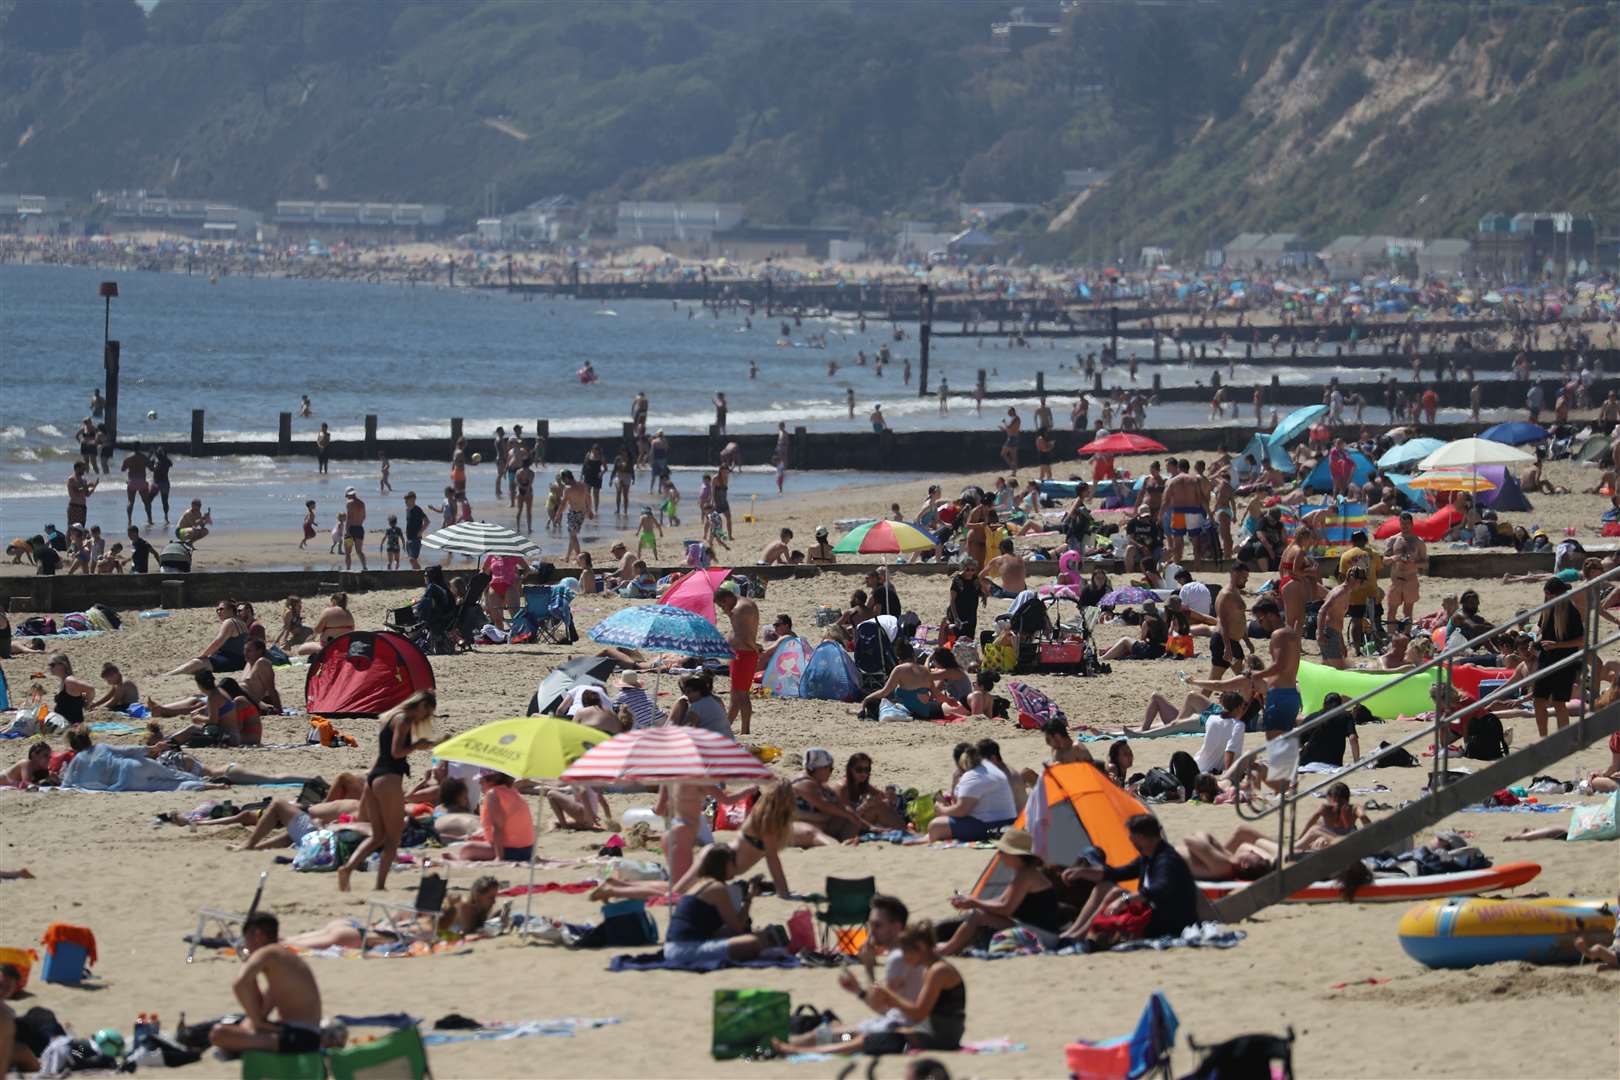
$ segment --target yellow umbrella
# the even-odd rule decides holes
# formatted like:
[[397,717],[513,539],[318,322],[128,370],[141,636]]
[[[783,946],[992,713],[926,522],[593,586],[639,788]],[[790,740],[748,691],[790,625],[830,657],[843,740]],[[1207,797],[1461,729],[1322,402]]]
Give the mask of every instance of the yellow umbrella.
[[433,754],[440,759],[468,764],[502,772],[515,777],[535,779],[556,777],[594,745],[611,737],[604,732],[559,718],[530,716],[492,722],[454,736],[435,747]]
[[1416,489],[1442,491],[1460,491],[1473,493],[1494,490],[1497,486],[1485,477],[1473,473],[1451,472],[1432,472],[1418,476],[1410,482],[1409,486]]

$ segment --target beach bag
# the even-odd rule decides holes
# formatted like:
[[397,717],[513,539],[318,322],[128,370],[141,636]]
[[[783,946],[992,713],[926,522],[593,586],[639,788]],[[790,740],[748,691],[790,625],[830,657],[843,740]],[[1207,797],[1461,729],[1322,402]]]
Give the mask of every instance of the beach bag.
[[63,631],[88,632],[95,628],[89,618],[81,611],[64,615],[62,625]]
[[908,821],[918,833],[926,832],[929,824],[936,815],[936,798],[932,792],[915,796],[910,801],[906,810]]
[[795,954],[802,952],[815,950],[817,943],[813,912],[807,908],[801,908],[788,919],[787,923],[789,951]]
[[1007,635],[1007,640],[997,639],[983,646],[982,653],[981,669],[1002,674],[1010,674],[1016,670],[1018,657],[1017,642]]
[[1173,635],[1167,638],[1165,649],[1167,655],[1180,658],[1191,658],[1194,654],[1194,647],[1193,638],[1189,635]]
[[1468,723],[1463,742],[1463,753],[1465,757],[1481,760],[1494,760],[1504,757],[1508,752],[1500,719],[1493,714],[1487,712],[1472,718]]
[[301,839],[293,857],[293,867],[295,871],[310,872],[325,872],[334,871],[339,864],[335,834],[330,830],[318,829],[310,832]]
[[822,1027],[840,1023],[839,1017],[829,1010],[822,1010],[808,1003],[802,1003],[794,1009],[790,1017],[790,1028],[794,1036],[808,1034]]
[[1620,837],[1620,825],[1617,821],[1617,801],[1620,797],[1620,792],[1612,792],[1606,802],[1593,805],[1579,806],[1572,811],[1566,840],[1571,842],[1580,841],[1613,841]]
[[755,989],[714,991],[711,1054],[716,1060],[755,1059],[770,1055],[772,1039],[788,1039],[791,1034],[791,1004],[789,994],[781,991]]
[[1024,955],[1042,952],[1042,948],[1037,935],[1029,928],[1022,926],[1014,926],[996,932],[989,940],[987,951],[990,956],[1006,955]]
[[1390,744],[1386,741],[1381,741],[1379,745],[1380,749],[1386,751],[1377,758],[1372,768],[1403,767],[1416,767],[1419,763],[1415,757],[1403,748],[1398,747],[1390,748]]
[[1130,897],[1118,910],[1097,916],[1093,921],[1088,938],[1097,948],[1109,948],[1121,942],[1141,939],[1146,933],[1152,919],[1152,909],[1148,902],[1138,897]]
[[757,800],[757,790],[739,796],[730,798],[718,798],[715,803],[712,819],[712,828],[714,832],[740,830],[748,813]]
[[104,603],[95,603],[86,611],[94,618],[96,613],[109,624],[110,628],[115,630],[121,628],[121,619],[117,611]]
[[1138,786],[1137,793],[1143,799],[1155,801],[1164,801],[1178,798],[1181,792],[1181,785],[1174,774],[1162,767],[1154,767],[1149,770]]

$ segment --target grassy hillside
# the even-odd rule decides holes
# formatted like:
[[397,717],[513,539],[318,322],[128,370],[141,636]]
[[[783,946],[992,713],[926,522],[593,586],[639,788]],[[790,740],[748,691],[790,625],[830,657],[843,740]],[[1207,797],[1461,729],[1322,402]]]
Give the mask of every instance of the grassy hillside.
[[[504,210],[559,191],[590,197],[715,198],[744,202],[755,221],[877,223],[893,214],[950,221],[957,199],[1040,202],[1014,225],[1028,254],[1051,258],[1159,243],[1195,250],[1245,228],[1438,234],[1461,231],[1482,210],[1565,207],[1613,214],[1620,204],[1614,146],[1619,105],[1616,4],[1214,0],[1164,5],[1082,0],[1063,14],[1064,33],[1015,55],[991,47],[990,24],[1006,17],[1010,0],[823,0],[807,4],[742,0],[162,0],[147,17],[132,0],[0,0],[0,189],[70,194],[142,185],[266,206],[279,197],[398,198],[448,202],[463,222],[482,212],[489,185]],[[1112,168],[1113,182],[1062,216],[1061,171],[1081,167]]]

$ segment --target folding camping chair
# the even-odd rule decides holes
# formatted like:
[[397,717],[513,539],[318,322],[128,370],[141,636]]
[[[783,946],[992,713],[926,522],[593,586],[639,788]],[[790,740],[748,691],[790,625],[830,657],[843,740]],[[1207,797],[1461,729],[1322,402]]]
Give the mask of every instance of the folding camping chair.
[[512,620],[512,631],[515,635],[521,622],[525,628],[532,625],[533,641],[559,645],[570,644],[578,640],[571,610],[571,602],[567,591],[550,585],[523,586],[523,607]]
[[1072,1080],[1133,1080],[1155,1073],[1164,1080],[1172,1078],[1170,1057],[1180,1022],[1164,994],[1156,991],[1151,996],[1140,1018],[1133,1034],[1099,1042],[1077,1040],[1066,1047],[1067,1063]]
[[326,1080],[327,1072],[325,1057],[320,1052],[289,1054],[264,1051],[246,1051],[241,1058],[241,1080]]
[[385,615],[384,628],[414,641],[419,634],[425,631],[426,627],[415,611],[414,604],[392,609]]
[[871,899],[877,894],[875,878],[845,879],[828,876],[825,887],[825,905],[815,916],[822,926],[822,951],[829,951],[829,935],[839,951],[847,954],[855,951],[856,931],[865,927],[870,913]]
[[328,1051],[327,1062],[332,1080],[424,1080],[432,1076],[425,1045],[419,1029],[414,1025],[397,1029],[370,1042]]
[[243,947],[242,927],[248,917],[256,913],[268,876],[267,871],[261,873],[256,891],[247,911],[242,913],[221,911],[216,909],[199,909],[196,931],[185,938],[189,945],[186,957],[186,964],[192,963],[198,946],[213,948],[230,948],[240,954]]
[[433,941],[437,934],[437,920],[444,907],[448,889],[448,880],[437,874],[427,874],[422,878],[414,900],[404,904],[374,899],[369,901],[366,923],[362,929],[360,945],[362,956],[366,955],[367,937],[372,932],[373,918],[377,917],[380,923],[379,930],[385,929],[401,942],[414,940]]

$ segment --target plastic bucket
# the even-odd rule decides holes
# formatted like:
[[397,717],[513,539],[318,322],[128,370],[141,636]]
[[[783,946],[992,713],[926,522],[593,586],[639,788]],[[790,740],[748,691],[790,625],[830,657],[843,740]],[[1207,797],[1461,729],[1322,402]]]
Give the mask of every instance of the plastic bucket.
[[28,982],[31,970],[38,957],[36,950],[5,947],[0,947],[0,964],[9,964],[14,966],[19,970],[20,976],[19,989],[25,988]]
[[47,951],[40,975],[45,982],[72,985],[77,985],[83,980],[89,953],[83,946],[72,942],[59,942]]

